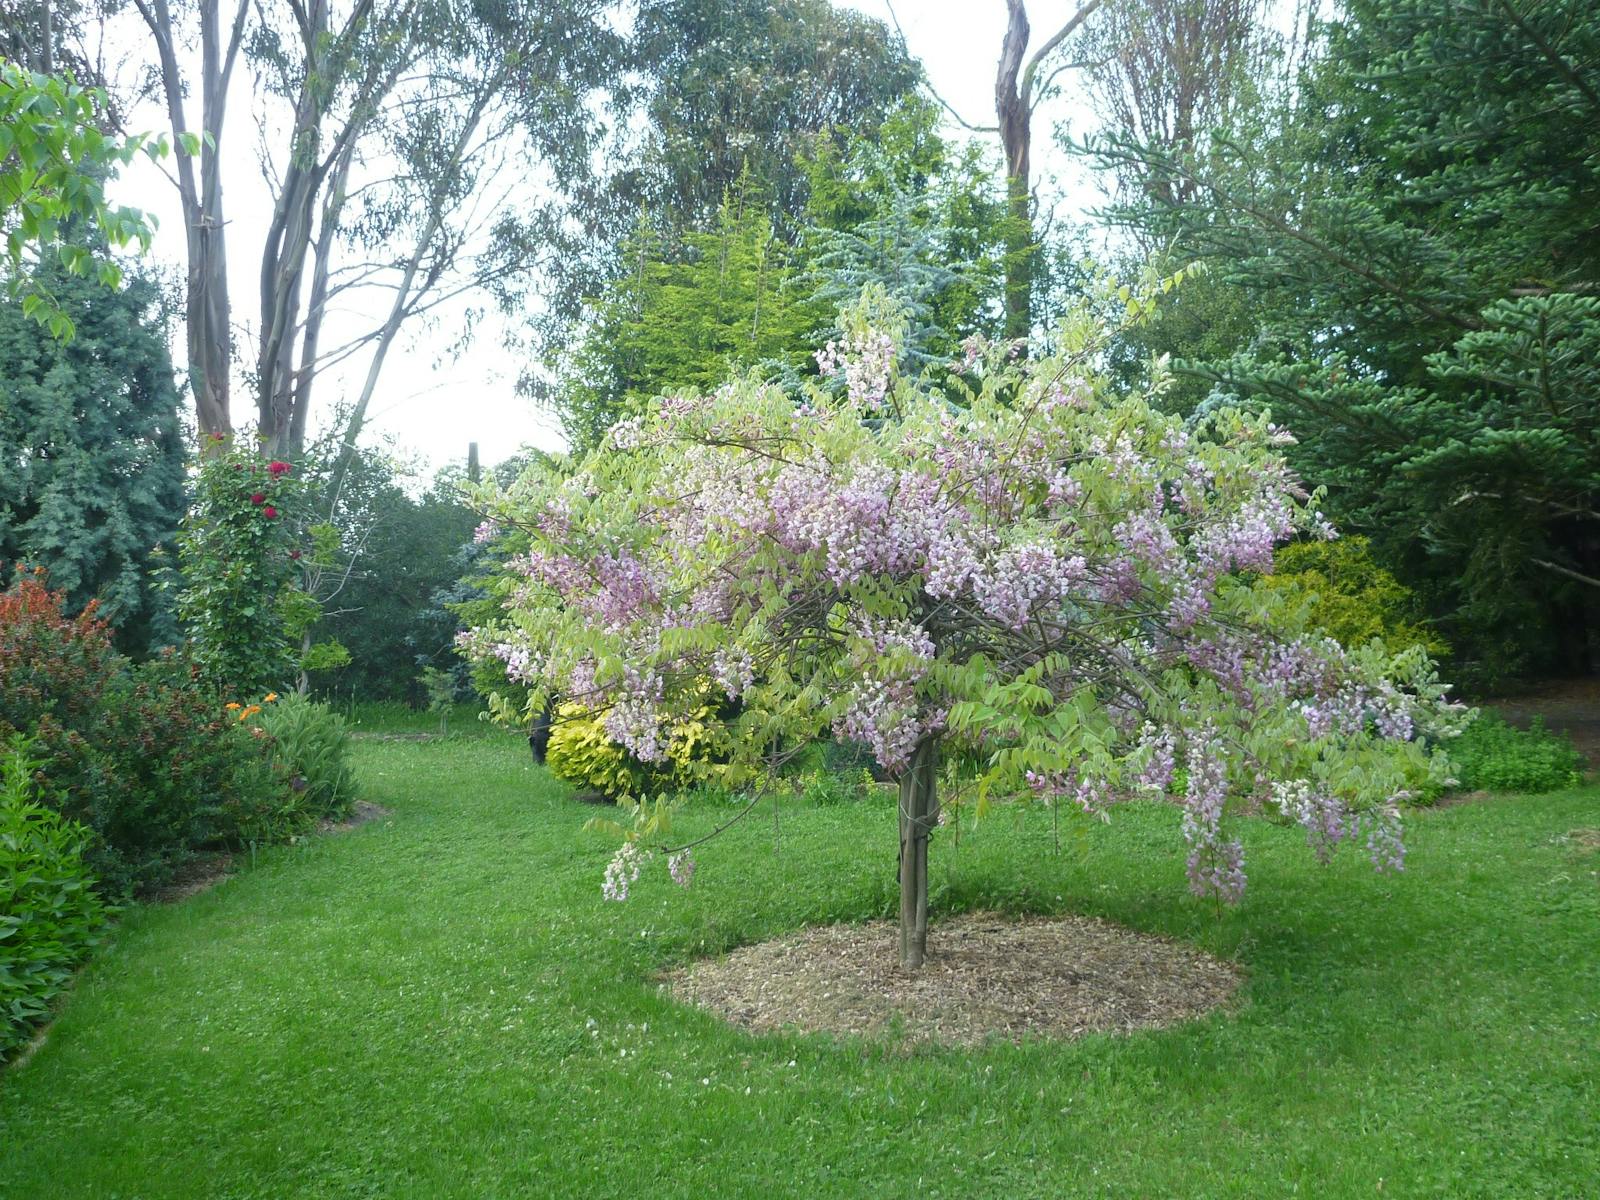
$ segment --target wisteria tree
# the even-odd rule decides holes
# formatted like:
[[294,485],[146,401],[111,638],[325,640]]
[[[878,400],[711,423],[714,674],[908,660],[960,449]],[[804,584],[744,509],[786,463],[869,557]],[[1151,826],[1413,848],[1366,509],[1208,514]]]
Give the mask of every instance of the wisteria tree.
[[[1392,657],[1379,644],[1349,649],[1305,631],[1298,601],[1251,582],[1271,567],[1277,542],[1334,535],[1280,457],[1289,436],[1261,417],[1219,412],[1192,426],[1156,411],[1143,395],[1113,395],[1095,369],[1107,333],[1083,314],[1063,325],[1054,357],[1018,362],[1004,348],[971,344],[964,360],[916,381],[898,372],[895,321],[867,302],[818,358],[822,377],[797,396],[749,377],[708,394],[664,398],[612,430],[598,451],[564,470],[539,470],[483,500],[493,522],[526,531],[532,549],[512,561],[504,621],[462,635],[468,654],[498,657],[540,706],[554,693],[603,711],[609,733],[643,761],[663,758],[675,720],[704,706],[708,682],[739,701],[728,745],[748,758],[827,733],[864,743],[899,784],[901,964],[917,969],[926,955],[928,836],[939,820],[940,747],[961,750],[982,807],[1008,795],[1102,816],[1118,801],[1171,794],[1179,805],[1193,891],[1234,902],[1246,886],[1242,844],[1229,832],[1238,808],[1265,806],[1300,824],[1319,857],[1358,839],[1381,871],[1402,866],[1400,802],[1445,769],[1431,745],[1460,722],[1420,648]],[[605,894],[621,899],[647,860],[663,852],[681,883],[694,868],[687,852],[649,823],[633,831],[606,873]]]

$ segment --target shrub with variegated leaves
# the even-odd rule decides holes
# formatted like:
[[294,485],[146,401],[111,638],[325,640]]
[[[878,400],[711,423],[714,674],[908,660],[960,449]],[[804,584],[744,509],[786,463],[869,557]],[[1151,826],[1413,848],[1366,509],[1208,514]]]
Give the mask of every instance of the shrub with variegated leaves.
[[[740,704],[728,745],[751,758],[825,734],[861,742],[900,783],[902,962],[920,966],[926,939],[928,833],[938,820],[936,781],[941,744],[978,764],[977,793],[985,806],[1003,797],[1032,798],[1098,818],[1126,800],[1175,793],[1193,890],[1233,902],[1245,888],[1243,847],[1230,829],[1238,807],[1264,805],[1301,824],[1319,856],[1357,840],[1380,870],[1402,866],[1400,801],[1444,767],[1432,744],[1461,723],[1421,648],[1391,656],[1377,643],[1349,650],[1307,629],[1300,601],[1254,584],[1285,540],[1335,536],[1281,457],[1290,436],[1263,417],[1220,411],[1192,424],[1159,412],[1143,394],[1117,394],[1097,369],[1108,333],[1082,313],[1063,323],[1051,356],[1033,360],[982,348],[934,378],[909,379],[896,368],[894,315],[869,299],[846,323],[847,337],[818,356],[824,375],[797,394],[747,376],[708,394],[667,397],[612,430],[599,450],[577,464],[532,471],[511,488],[481,496],[492,520],[527,531],[532,546],[510,564],[502,620],[463,636],[468,653],[494,657],[532,689],[535,708],[553,693],[603,713],[608,733],[646,763],[663,758],[672,722],[698,704],[708,677]],[[653,854],[667,853],[679,878],[686,863],[658,809],[633,832],[607,875],[607,895],[623,895]]]

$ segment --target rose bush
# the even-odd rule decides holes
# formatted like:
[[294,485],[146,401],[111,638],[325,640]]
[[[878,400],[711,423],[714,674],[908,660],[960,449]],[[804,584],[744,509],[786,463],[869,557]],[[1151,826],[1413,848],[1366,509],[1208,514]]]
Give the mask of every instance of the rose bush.
[[183,579],[176,606],[192,654],[204,677],[221,694],[256,694],[291,683],[298,674],[299,635],[288,612],[295,598],[300,529],[309,500],[307,484],[287,461],[263,459],[252,449],[218,438],[203,459],[194,486],[194,500],[179,536],[179,560]]

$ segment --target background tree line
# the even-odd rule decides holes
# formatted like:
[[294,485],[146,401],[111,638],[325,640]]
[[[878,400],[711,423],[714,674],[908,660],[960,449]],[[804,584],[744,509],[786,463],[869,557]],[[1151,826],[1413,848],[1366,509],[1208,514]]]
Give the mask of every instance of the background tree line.
[[[273,220],[263,235],[229,226],[221,192],[223,156],[258,153],[246,136],[179,147],[166,165],[189,216],[184,280],[133,279],[117,293],[64,281],[58,291],[81,336],[59,344],[11,311],[0,315],[0,445],[21,468],[0,480],[0,555],[46,562],[75,596],[106,596],[130,645],[172,636],[171,620],[150,580],[150,551],[169,544],[183,509],[185,390],[199,434],[230,429],[253,411],[269,448],[320,463],[321,515],[339,529],[338,567],[325,569],[326,628],[353,656],[328,685],[373,694],[413,694],[417,661],[448,641],[453,619],[432,600],[461,596],[472,521],[443,479],[423,487],[360,439],[391,346],[431,315],[515,311],[527,356],[524,390],[557,414],[575,451],[651,394],[710,385],[733,366],[779,379],[812,372],[841,301],[878,282],[903,309],[912,356],[949,360],[974,336],[1048,344],[1058,299],[1103,281],[1200,265],[1157,313],[1110,348],[1105,367],[1132,379],[1166,355],[1179,375],[1163,401],[1184,414],[1227,400],[1268,407],[1296,436],[1295,463],[1341,527],[1368,538],[1375,561],[1411,588],[1428,635],[1451,648],[1455,676],[1478,686],[1600,662],[1600,534],[1595,503],[1600,299],[1600,19],[1580,0],[1354,0],[1336,12],[1263,0],[1089,0],[1033,30],[1023,0],[1005,0],[1006,38],[984,52],[996,78],[994,122],[948,111],[893,26],[818,0],[646,0],[620,25],[601,3],[463,5],[373,0],[278,7],[135,0],[135,7],[18,5],[5,12],[4,53],[13,61],[111,83],[107,130],[150,101],[167,114],[169,138],[218,126],[250,76],[262,86],[260,154],[274,182]],[[1035,176],[1036,138],[1070,95],[1094,113],[1089,129],[1063,144],[1100,174],[1106,202],[1090,220],[1071,220]],[[324,432],[311,419],[318,376],[347,359],[367,365]],[[232,253],[259,254],[259,296],[230,296],[225,263]],[[138,30],[123,46],[136,71],[112,61],[105,30]],[[333,330],[326,314],[356,304],[371,325]],[[164,358],[169,315],[186,330],[177,365]]]

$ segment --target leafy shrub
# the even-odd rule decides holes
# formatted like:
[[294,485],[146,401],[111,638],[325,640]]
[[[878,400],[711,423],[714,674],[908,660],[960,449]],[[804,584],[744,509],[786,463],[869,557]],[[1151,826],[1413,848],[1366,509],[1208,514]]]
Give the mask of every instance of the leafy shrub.
[[734,782],[725,779],[729,736],[708,687],[706,701],[667,729],[666,764],[644,764],[611,739],[601,716],[572,701],[559,705],[546,750],[546,765],[558,778],[599,792],[613,800],[638,798],[650,792],[671,792],[706,781]]
[[1331,541],[1310,541],[1287,544],[1275,552],[1275,573],[1262,579],[1262,585],[1272,589],[1293,589],[1310,598],[1310,623],[1347,647],[1359,647],[1376,638],[1396,651],[1421,643],[1436,660],[1449,652],[1449,645],[1421,622],[1422,608],[1413,593],[1373,560],[1367,538],[1353,536]]
[[31,1029],[48,1015],[50,1002],[66,987],[74,970],[96,943],[107,914],[82,857],[89,837],[85,830],[35,801],[33,774],[38,765],[25,739],[14,737],[0,754],[0,1061],[26,1042]]
[[63,799],[62,810],[91,826],[102,846],[91,861],[114,893],[160,881],[198,849],[261,840],[261,830],[279,805],[283,789],[270,770],[270,745],[226,716],[201,678],[200,667],[184,655],[170,652],[151,662],[124,667],[107,691],[105,740],[98,748],[113,788]]
[[306,813],[313,818],[347,816],[355,800],[355,783],[348,759],[348,732],[345,720],[328,705],[291,694],[262,706],[255,723],[270,739],[270,754],[275,769]]
[[112,650],[109,631],[91,606],[74,618],[62,612],[62,595],[49,590],[39,572],[21,572],[11,587],[0,594],[0,740],[22,733],[33,741],[40,801],[90,831],[86,860],[106,894],[118,898],[165,879],[177,865],[203,847],[235,845],[282,830],[285,801],[294,799],[271,770],[272,743],[266,731],[255,733],[223,711],[196,663],[176,653],[137,667]]
[[418,678],[428,698],[428,711],[438,716],[440,736],[447,735],[449,718],[456,705],[459,687],[459,682],[454,672],[430,666],[424,668]]
[[649,774],[645,766],[612,740],[604,728],[603,718],[572,702],[559,705],[550,733],[546,754],[546,766],[556,777],[616,800],[637,796],[643,791]]
[[1495,714],[1483,713],[1447,746],[1460,785],[1463,789],[1533,793],[1545,792],[1580,782],[1583,759],[1566,736],[1547,731],[1541,718],[1535,718],[1526,731],[1511,725]]
[[795,781],[797,790],[806,803],[817,806],[827,806],[858,803],[874,795],[878,787],[871,771],[864,767],[852,772],[838,773],[826,771],[810,771],[802,773]]
[[298,644],[290,626],[305,619],[305,597],[294,587],[301,552],[296,546],[307,497],[305,482],[288,462],[264,460],[251,449],[220,440],[210,445],[195,481],[195,500],[179,535],[179,555],[184,585],[178,596],[178,613],[203,676],[220,692],[254,694],[285,684],[298,673]]

